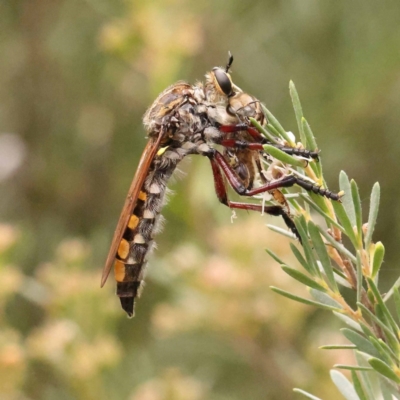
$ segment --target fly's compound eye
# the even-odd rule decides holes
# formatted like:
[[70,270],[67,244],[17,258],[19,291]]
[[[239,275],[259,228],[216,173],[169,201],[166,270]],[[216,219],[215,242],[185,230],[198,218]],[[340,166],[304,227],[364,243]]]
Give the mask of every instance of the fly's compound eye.
[[233,95],[232,86],[232,82],[229,76],[225,71],[220,68],[213,68],[213,72],[218,89],[226,95],[229,96]]

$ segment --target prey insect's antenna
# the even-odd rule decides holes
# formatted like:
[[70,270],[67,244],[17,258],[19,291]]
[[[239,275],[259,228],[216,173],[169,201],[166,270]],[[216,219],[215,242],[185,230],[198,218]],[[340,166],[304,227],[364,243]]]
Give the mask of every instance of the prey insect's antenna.
[[228,51],[228,55],[229,57],[228,62],[226,66],[225,72],[228,73],[229,70],[232,64],[234,59],[233,56],[230,51]]
[[235,110],[235,115],[239,118],[238,112],[244,109],[250,105],[258,103],[262,103],[261,102],[260,100],[255,100],[250,102],[249,102],[241,107]]

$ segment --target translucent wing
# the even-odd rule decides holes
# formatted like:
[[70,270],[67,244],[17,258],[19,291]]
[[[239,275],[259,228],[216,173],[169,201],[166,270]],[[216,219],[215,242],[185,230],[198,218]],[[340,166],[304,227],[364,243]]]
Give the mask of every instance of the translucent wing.
[[114,234],[111,245],[102,274],[101,283],[101,287],[103,287],[113,266],[118,248],[137,201],[138,196],[146,178],[150,165],[158,150],[161,139],[164,136],[160,133],[156,138],[151,138],[147,144],[141,156],[137,170],[133,179]]

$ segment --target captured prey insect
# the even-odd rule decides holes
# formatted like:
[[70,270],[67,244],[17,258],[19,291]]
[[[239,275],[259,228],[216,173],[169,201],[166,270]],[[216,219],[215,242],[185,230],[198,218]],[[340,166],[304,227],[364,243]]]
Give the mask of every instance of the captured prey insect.
[[[265,121],[259,100],[244,92],[232,82],[229,71],[234,58],[230,55],[226,68],[215,67],[207,74],[205,83],[189,84],[181,81],[174,84],[161,93],[144,115],[143,121],[149,139],[140,160],[117,225],[101,279],[101,286],[104,285],[113,266],[117,287],[117,291],[122,307],[131,318],[134,314],[135,299],[138,295],[143,282],[147,257],[153,244],[153,236],[159,230],[161,209],[163,205],[167,182],[180,161],[187,155],[196,154],[204,156],[210,160],[218,199],[222,203],[233,209],[253,210],[277,216],[282,216],[289,229],[299,237],[292,219],[281,205],[264,205],[236,202],[228,200],[225,179],[239,195],[252,196],[297,184],[304,188],[338,201],[339,196],[293,175],[287,175],[271,183],[262,177],[260,186],[255,186],[256,171],[261,172],[260,158],[264,154],[263,145],[267,140],[251,125],[248,118],[253,117],[262,125]],[[278,146],[282,151],[310,159],[318,157],[318,153],[290,147]],[[222,145],[222,153],[216,149],[215,145]]]

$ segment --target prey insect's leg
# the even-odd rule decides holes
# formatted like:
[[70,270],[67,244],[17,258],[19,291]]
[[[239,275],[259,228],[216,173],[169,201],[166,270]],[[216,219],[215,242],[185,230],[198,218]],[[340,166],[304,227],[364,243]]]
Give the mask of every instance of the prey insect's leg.
[[[234,147],[247,148],[251,150],[263,150],[262,145],[267,144],[273,146],[290,155],[294,155],[301,156],[307,158],[319,159],[319,151],[311,151],[306,149],[296,148],[288,146],[285,146],[270,142],[253,127],[246,124],[239,124],[235,125],[222,125],[218,128],[221,132],[226,133],[232,133],[242,131],[247,131],[250,135],[257,143],[249,143],[242,141],[237,141],[233,139],[222,139],[220,144],[226,147]],[[253,145],[255,146],[248,146]]]
[[333,200],[340,200],[340,195],[330,191],[294,175],[288,175],[274,182],[267,183],[257,188],[247,189],[241,182],[232,168],[223,157],[222,154],[215,150],[213,156],[225,175],[233,189],[240,195],[247,196],[252,196],[279,188],[290,187],[296,184],[308,191],[311,191],[315,193],[326,197]]
[[211,163],[213,174],[216,194],[220,202],[225,205],[232,209],[239,209],[251,211],[264,212],[270,215],[277,216],[281,216],[287,226],[292,232],[299,240],[301,243],[301,238],[293,221],[287,212],[280,206],[264,206],[256,204],[237,202],[229,201],[223,177],[221,171],[220,167],[217,162],[215,157],[211,155],[209,158]]

